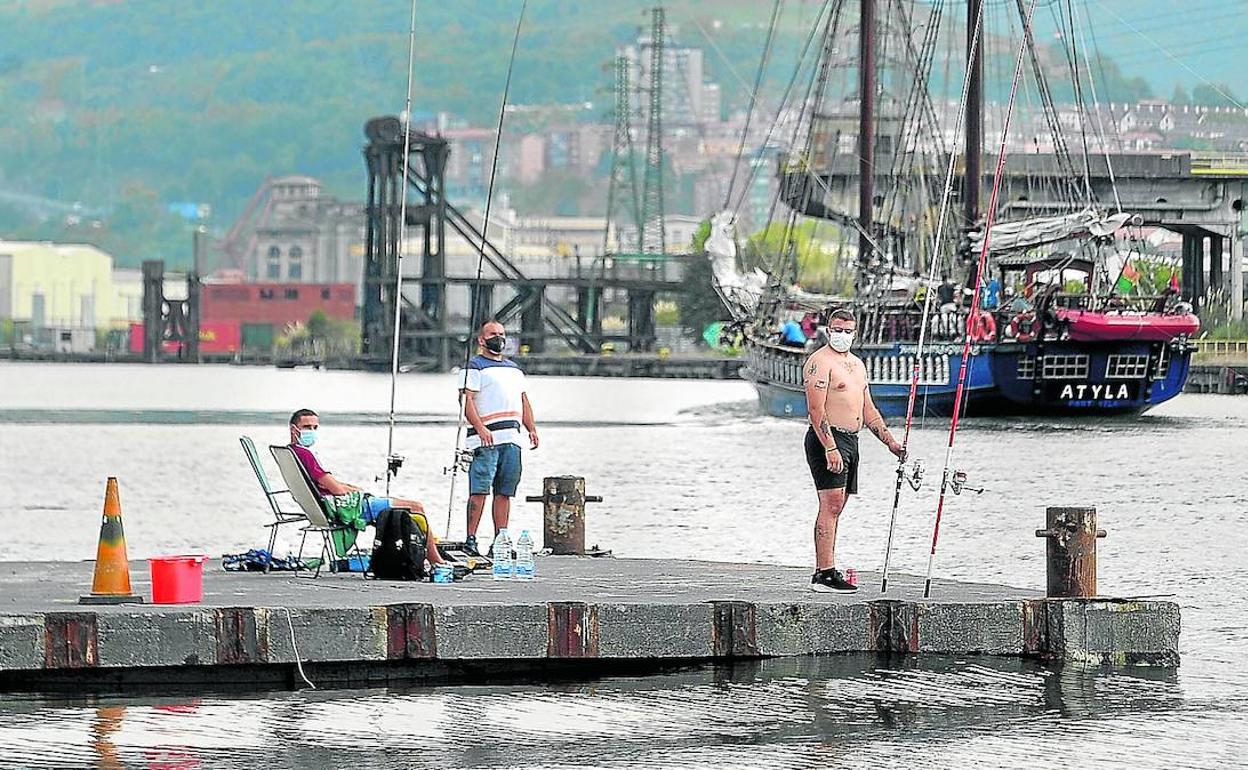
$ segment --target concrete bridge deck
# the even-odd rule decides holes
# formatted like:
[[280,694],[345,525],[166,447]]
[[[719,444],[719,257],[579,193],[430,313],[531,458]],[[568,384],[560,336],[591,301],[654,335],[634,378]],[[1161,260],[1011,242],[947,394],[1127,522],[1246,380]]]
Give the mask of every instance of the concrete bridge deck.
[[[538,559],[538,577],[534,582],[496,581],[482,574],[451,585],[367,581],[357,574],[323,574],[316,580],[284,573],[225,573],[214,560],[205,565],[204,600],[198,605],[81,606],[76,601],[90,586],[92,563],[0,563],[0,689],[122,690],[141,685],[288,686],[298,682],[296,660],[317,683],[352,684],[435,678],[452,681],[483,675],[589,676],[614,670],[642,670],[701,661],[861,652],[888,654],[984,654],[1100,663],[1178,665],[1179,607],[1170,602],[1105,599],[1049,601],[1032,589],[937,580],[930,600],[923,600],[921,578],[894,574],[887,597],[878,593],[878,574],[862,573],[857,595],[810,593],[806,569],[763,565],[648,560],[547,557]],[[134,592],[150,596],[147,563],[131,564]]]

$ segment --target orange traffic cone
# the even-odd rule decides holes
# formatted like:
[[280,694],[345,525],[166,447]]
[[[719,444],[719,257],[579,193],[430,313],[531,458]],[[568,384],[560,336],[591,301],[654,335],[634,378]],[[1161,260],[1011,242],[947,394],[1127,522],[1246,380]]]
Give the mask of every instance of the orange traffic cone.
[[104,604],[141,603],[143,598],[131,592],[130,576],[121,513],[117,481],[116,477],[108,477],[105,500],[91,595],[80,596],[79,604]]

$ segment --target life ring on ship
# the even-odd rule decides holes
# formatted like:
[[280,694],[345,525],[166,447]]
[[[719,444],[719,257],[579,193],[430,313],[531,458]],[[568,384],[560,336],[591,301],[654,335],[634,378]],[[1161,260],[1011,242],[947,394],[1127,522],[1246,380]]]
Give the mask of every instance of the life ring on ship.
[[994,340],[996,336],[996,321],[990,313],[976,312],[968,316],[967,322],[968,334],[973,342],[985,342]]
[[1034,337],[1035,318],[1032,314],[1025,312],[1016,316],[1010,321],[1008,326],[1009,334],[1019,342],[1030,342]]

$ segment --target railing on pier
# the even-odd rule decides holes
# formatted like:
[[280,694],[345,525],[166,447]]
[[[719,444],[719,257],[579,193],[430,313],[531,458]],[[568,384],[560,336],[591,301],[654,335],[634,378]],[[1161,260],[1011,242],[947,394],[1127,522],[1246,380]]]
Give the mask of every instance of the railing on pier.
[[1221,361],[1248,362],[1248,340],[1199,339],[1192,341],[1196,347],[1195,359],[1202,362]]
[[[605,284],[635,282],[669,283],[678,288],[688,270],[688,264],[695,259],[702,259],[702,255],[679,254],[650,255],[646,254],[617,253],[583,258],[578,256],[571,260],[570,269],[565,267],[566,277],[599,281]],[[564,257],[563,261],[566,265],[569,261]]]
[[1214,175],[1218,176],[1239,175],[1248,176],[1248,153],[1200,153],[1192,152],[1191,157],[1191,175]]

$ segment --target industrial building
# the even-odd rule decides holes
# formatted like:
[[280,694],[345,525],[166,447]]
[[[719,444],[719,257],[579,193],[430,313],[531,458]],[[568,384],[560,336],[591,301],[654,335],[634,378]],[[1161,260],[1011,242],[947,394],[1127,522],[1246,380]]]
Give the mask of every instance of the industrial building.
[[92,245],[18,241],[0,241],[0,319],[12,321],[17,332],[10,342],[63,352],[90,352],[96,348],[97,330],[107,330],[141,316],[141,282],[132,282],[114,273],[112,256]]

